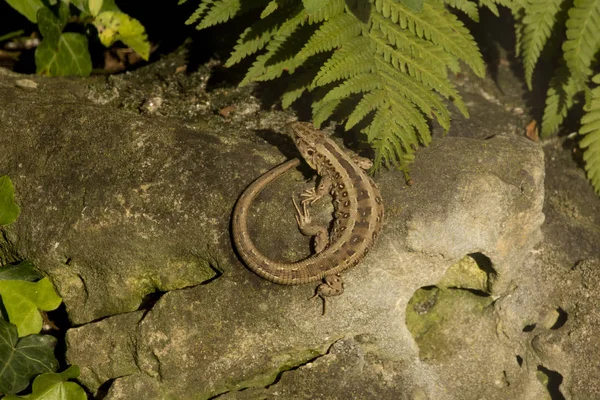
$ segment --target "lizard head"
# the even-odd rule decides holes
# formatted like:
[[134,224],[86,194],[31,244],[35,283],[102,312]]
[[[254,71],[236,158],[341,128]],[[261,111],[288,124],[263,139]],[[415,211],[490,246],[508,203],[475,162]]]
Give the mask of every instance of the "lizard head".
[[292,138],[297,148],[310,167],[318,171],[318,165],[317,161],[318,153],[318,147],[326,138],[323,132],[315,128],[312,124],[304,122],[295,122],[291,124]]

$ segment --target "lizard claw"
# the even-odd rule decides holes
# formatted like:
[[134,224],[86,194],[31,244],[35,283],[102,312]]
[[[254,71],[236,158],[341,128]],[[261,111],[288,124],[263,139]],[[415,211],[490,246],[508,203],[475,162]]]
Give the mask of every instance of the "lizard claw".
[[317,194],[315,188],[310,188],[312,189],[307,189],[302,192],[299,196],[304,199],[301,200],[302,204],[303,204],[307,203],[312,206],[316,201],[320,199],[321,196]]

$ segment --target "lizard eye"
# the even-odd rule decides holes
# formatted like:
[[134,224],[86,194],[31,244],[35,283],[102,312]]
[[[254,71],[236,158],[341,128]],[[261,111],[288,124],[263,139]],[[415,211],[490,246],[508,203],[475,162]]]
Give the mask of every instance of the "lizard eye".
[[314,151],[315,150],[310,149],[308,150],[307,151],[308,156],[309,155],[313,155]]

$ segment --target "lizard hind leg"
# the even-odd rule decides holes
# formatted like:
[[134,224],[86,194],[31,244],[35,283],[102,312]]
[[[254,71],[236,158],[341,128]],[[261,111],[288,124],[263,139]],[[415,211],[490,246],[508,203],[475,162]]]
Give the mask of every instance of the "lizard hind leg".
[[326,298],[336,296],[343,294],[344,290],[344,286],[342,278],[338,273],[334,275],[329,275],[324,278],[322,283],[316,288],[315,293],[311,298],[320,297],[323,302],[323,308],[322,315],[325,315],[326,309]]

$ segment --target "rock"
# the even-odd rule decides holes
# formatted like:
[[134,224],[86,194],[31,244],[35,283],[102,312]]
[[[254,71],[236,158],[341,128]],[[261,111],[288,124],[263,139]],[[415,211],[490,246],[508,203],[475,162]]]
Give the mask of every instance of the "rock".
[[[81,383],[108,400],[139,398],[157,399],[346,398],[538,400],[557,393],[568,399],[591,399],[599,393],[592,374],[599,357],[592,327],[598,326],[597,267],[576,265],[577,248],[562,249],[560,235],[569,211],[591,266],[595,240],[600,236],[597,216],[589,215],[570,191],[560,192],[560,202],[548,200],[544,186],[544,156],[540,146],[515,135],[501,134],[488,139],[449,137],[435,140],[429,148],[419,151],[412,169],[413,186],[407,187],[399,171],[387,171],[376,176],[386,207],[386,222],[378,242],[364,261],[344,274],[345,294],[328,300],[325,317],[318,300],[308,301],[315,288],[311,285],[287,287],[269,283],[252,273],[237,260],[229,238],[229,217],[236,198],[247,184],[271,167],[298,154],[282,134],[285,116],[272,114],[221,119],[208,112],[199,124],[158,115],[173,108],[174,98],[164,95],[159,111],[143,116],[110,105],[99,105],[80,81],[32,78],[39,86],[25,91],[14,82],[23,77],[7,73],[0,82],[0,146],[6,151],[0,162],[0,173],[11,175],[23,213],[15,224],[3,229],[0,257],[5,262],[27,258],[50,276],[64,300],[71,321],[78,326],[67,331],[67,362],[81,366]],[[295,260],[309,253],[308,240],[297,233],[290,196],[310,186],[301,172],[294,171],[272,184],[257,200],[249,222],[258,248],[275,259]],[[314,207],[315,220],[330,221],[332,207],[326,198]],[[543,206],[552,213],[545,224]],[[581,174],[571,179],[585,182]]]

